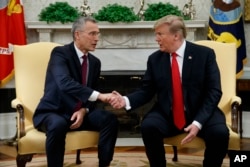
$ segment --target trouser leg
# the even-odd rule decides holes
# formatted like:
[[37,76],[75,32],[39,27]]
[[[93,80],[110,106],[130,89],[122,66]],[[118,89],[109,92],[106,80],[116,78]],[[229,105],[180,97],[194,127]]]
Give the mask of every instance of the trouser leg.
[[203,165],[205,167],[221,167],[223,160],[225,157],[227,153],[229,140],[229,132],[227,127],[223,124],[218,124],[220,125],[211,126],[204,129],[204,138],[206,145],[206,149],[205,149]]
[[100,132],[100,134],[98,146],[98,150],[99,166],[101,167],[105,167],[109,165],[113,158],[114,153],[114,149],[118,133],[118,129],[119,125],[116,115],[110,112],[103,110],[95,110],[90,113],[89,112],[88,120],[89,126],[95,129]]
[[161,116],[156,113],[149,113],[144,119],[142,123],[141,128],[142,136],[145,147],[146,153],[147,156],[149,161],[150,167],[166,167],[166,163],[165,150],[163,140],[164,136],[163,135],[163,131],[167,132],[166,131],[166,125],[165,121]]
[[67,131],[69,126],[67,122],[63,117],[53,114],[49,115],[51,116],[46,117],[41,128],[46,134],[46,147],[47,163],[48,167],[63,167],[64,158],[65,146],[65,140]]

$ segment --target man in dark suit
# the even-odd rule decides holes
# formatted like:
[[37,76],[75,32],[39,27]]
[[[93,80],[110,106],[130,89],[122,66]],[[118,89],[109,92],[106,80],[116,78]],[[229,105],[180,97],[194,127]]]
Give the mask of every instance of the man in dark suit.
[[[39,130],[46,132],[46,150],[48,167],[62,167],[63,163],[65,147],[65,139],[67,131],[80,130],[88,130],[99,131],[100,135],[98,149],[99,166],[104,167],[108,166],[112,160],[118,131],[118,121],[115,115],[110,112],[96,108],[94,103],[98,100],[105,102],[109,94],[103,94],[97,91],[96,91],[100,73],[101,65],[101,61],[89,52],[95,50],[99,37],[99,29],[95,20],[89,17],[85,18],[81,17],[74,22],[72,28],[72,35],[74,41],[69,44],[63,46],[55,47],[52,52],[48,65],[46,77],[44,94],[37,108],[33,117],[34,126]],[[81,65],[85,60],[87,63],[87,73],[85,77],[86,83],[82,80],[82,72]],[[81,59],[83,55],[87,56],[86,60]],[[85,140],[76,138],[75,140]]]
[[[152,108],[145,116],[142,122],[141,127],[142,136],[146,151],[147,156],[151,167],[166,167],[166,162],[163,138],[173,136],[185,132],[187,133],[181,144],[187,143],[191,141],[197,136],[202,137],[206,144],[203,165],[205,167],[220,167],[227,152],[229,137],[229,131],[225,122],[225,117],[223,113],[217,106],[220,100],[222,94],[221,90],[220,75],[216,60],[214,51],[212,49],[194,44],[185,40],[186,34],[186,29],[182,18],[170,15],[162,18],[157,21],[154,26],[155,34],[155,38],[161,48],[149,56],[147,63],[147,68],[143,80],[142,87],[137,91],[122,97],[117,91],[112,92],[120,97],[114,97],[109,100],[114,108],[118,108],[125,107],[128,111],[149,102],[155,95],[157,100]],[[176,83],[173,83],[171,66],[173,66],[173,53],[177,53],[177,59],[181,83],[180,84],[181,88],[178,94],[183,96],[178,100],[174,100],[173,96],[174,88]],[[179,110],[184,110],[184,119],[181,126],[176,125],[174,120],[174,101],[180,107],[183,100],[184,104]],[[181,117],[181,113],[177,117],[177,122]]]

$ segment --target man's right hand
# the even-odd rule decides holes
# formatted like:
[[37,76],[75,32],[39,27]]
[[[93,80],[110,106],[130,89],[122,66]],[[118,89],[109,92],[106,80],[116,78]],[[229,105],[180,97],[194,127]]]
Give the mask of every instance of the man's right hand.
[[111,96],[110,96],[109,100],[108,100],[111,106],[116,109],[120,109],[126,106],[126,104],[125,100],[121,94],[116,91],[113,91]]
[[111,95],[113,94],[111,93],[100,93],[98,96],[98,100],[101,100],[103,102],[108,103]]

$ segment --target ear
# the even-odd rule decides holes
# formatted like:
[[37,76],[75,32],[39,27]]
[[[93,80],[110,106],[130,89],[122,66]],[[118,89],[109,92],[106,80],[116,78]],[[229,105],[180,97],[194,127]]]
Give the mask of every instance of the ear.
[[80,38],[80,34],[79,31],[75,31],[74,35],[75,39],[79,39]]
[[180,33],[178,33],[178,32],[174,34],[174,40],[179,40],[181,38]]

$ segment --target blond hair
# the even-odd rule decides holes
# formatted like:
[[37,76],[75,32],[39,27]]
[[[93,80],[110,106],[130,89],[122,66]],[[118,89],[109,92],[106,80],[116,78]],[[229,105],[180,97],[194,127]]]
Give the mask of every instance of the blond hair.
[[169,31],[172,33],[176,33],[180,32],[184,39],[185,37],[186,39],[187,33],[186,28],[183,18],[175,15],[169,15],[165,16],[156,21],[156,23],[154,25],[154,29],[164,24],[167,24],[169,27]]

